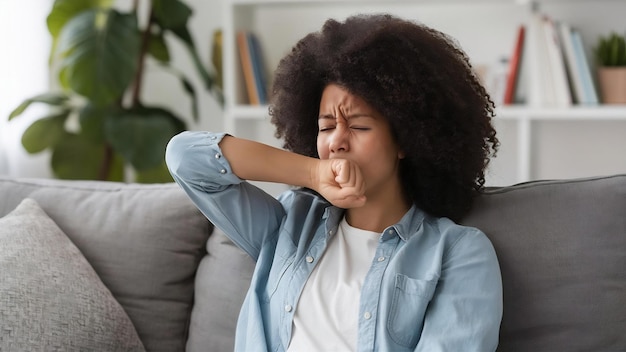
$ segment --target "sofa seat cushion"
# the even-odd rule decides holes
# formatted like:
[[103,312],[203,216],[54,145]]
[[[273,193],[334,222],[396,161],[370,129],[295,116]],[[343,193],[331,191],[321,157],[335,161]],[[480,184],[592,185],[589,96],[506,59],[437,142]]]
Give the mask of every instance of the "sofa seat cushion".
[[65,350],[145,351],[132,323],[124,310],[103,283],[79,250],[33,200],[25,199],[14,211],[0,219],[0,326],[0,351]]
[[615,175],[609,177],[531,182],[502,188],[492,188],[478,198],[471,213],[462,223],[481,228],[492,241],[498,255],[503,281],[504,308],[499,350],[509,352],[524,351],[626,351],[626,175]]
[[80,250],[104,283],[123,307],[133,323],[146,349],[150,351],[184,351],[194,299],[194,281],[196,270],[201,259],[206,253],[205,246],[213,227],[176,184],[130,184],[109,182],[42,179],[17,179],[0,177],[0,216],[12,210],[25,198],[33,198]]

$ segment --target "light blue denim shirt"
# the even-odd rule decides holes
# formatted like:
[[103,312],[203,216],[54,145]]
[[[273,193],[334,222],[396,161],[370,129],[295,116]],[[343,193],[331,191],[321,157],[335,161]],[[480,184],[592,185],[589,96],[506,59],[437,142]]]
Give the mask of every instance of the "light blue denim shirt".
[[[496,349],[502,312],[502,292],[500,272],[495,252],[488,238],[478,229],[458,225],[448,219],[431,217],[413,206],[398,223],[386,228],[380,237],[376,252],[362,286],[359,306],[357,351],[463,351],[492,351]],[[305,282],[333,236],[343,215],[343,210],[333,206],[321,197],[306,190],[289,190],[276,199],[233,174],[218,145],[224,135],[205,132],[183,132],[172,139],[167,147],[166,162],[174,178],[208,219],[218,227],[256,261],[255,271],[238,319],[235,351],[285,351],[291,339],[293,317]]]

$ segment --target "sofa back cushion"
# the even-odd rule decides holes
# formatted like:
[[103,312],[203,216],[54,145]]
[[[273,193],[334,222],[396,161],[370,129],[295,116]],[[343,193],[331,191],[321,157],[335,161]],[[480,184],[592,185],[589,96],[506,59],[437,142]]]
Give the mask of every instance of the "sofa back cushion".
[[192,313],[186,352],[231,352],[234,348],[235,329],[240,309],[250,284],[255,264],[251,257],[229,240],[220,229],[216,228],[207,243],[207,254],[202,260],[197,272],[195,292],[196,301]]
[[87,181],[73,181],[34,179],[0,179],[0,217],[13,210],[25,198],[33,198],[80,250],[129,316],[147,350],[152,351],[184,351],[193,302],[195,272],[199,262],[206,252],[205,246],[213,227],[190,201],[181,189],[174,183],[145,185]]
[[502,273],[504,293],[504,311],[501,329],[499,351],[515,352],[520,351],[624,351],[626,345],[626,174],[588,179],[531,182],[503,188],[492,188],[478,199],[471,213],[461,222],[482,229],[492,241],[497,253]]

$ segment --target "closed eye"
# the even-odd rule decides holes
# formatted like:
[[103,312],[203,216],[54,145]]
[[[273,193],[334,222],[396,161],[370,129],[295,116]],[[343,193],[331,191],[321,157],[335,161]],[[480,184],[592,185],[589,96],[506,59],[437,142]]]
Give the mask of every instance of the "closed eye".
[[328,127],[321,127],[319,130],[319,132],[323,132],[332,130],[333,128],[334,130],[334,126],[330,126]]

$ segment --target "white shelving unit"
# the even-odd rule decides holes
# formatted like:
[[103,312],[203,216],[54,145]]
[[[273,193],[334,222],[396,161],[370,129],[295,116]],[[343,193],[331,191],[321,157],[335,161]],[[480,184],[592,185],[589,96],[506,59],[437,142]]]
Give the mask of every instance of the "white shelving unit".
[[532,179],[531,169],[531,156],[533,152],[532,129],[532,125],[533,121],[540,121],[557,120],[566,122],[569,121],[605,121],[609,120],[626,121],[626,106],[612,106],[604,105],[595,107],[577,106],[569,108],[538,108],[522,106],[507,106],[496,109],[496,119],[513,120],[517,122],[517,137],[518,141],[517,166],[517,177],[516,182],[524,182]]
[[[455,0],[223,0],[223,52],[224,86],[226,100],[225,111],[225,129],[231,133],[278,146],[279,142],[274,139],[269,119],[267,106],[251,106],[246,104],[246,94],[235,39],[236,31],[244,28],[254,31],[259,37],[269,71],[276,67],[280,58],[305,34],[319,29],[325,19],[331,17],[340,19],[355,13],[388,12],[423,22],[455,37],[474,63],[495,63],[499,58],[510,54],[518,24],[526,22],[532,9],[537,7],[557,19],[566,21],[580,28],[590,58],[590,47],[598,35],[607,33],[611,30],[626,31],[622,14],[626,12],[626,2],[618,0],[547,0],[537,1],[515,0],[487,0],[477,1]],[[503,123],[514,127],[515,147],[507,145],[512,151],[505,155],[499,169],[512,171],[499,183],[510,183],[527,181],[536,178],[546,178],[535,167],[533,157],[537,153],[535,140],[536,128],[546,122],[557,122],[565,128],[573,123],[580,122],[600,123],[612,120],[626,136],[626,105],[573,106],[569,108],[543,108],[520,105],[500,107],[496,108],[496,124]],[[626,163],[614,165],[610,172],[626,172]],[[615,158],[626,152],[626,137],[622,150],[615,152]],[[553,143],[576,143],[567,139]],[[595,136],[600,142],[603,136]],[[507,142],[501,139],[503,146]]]

